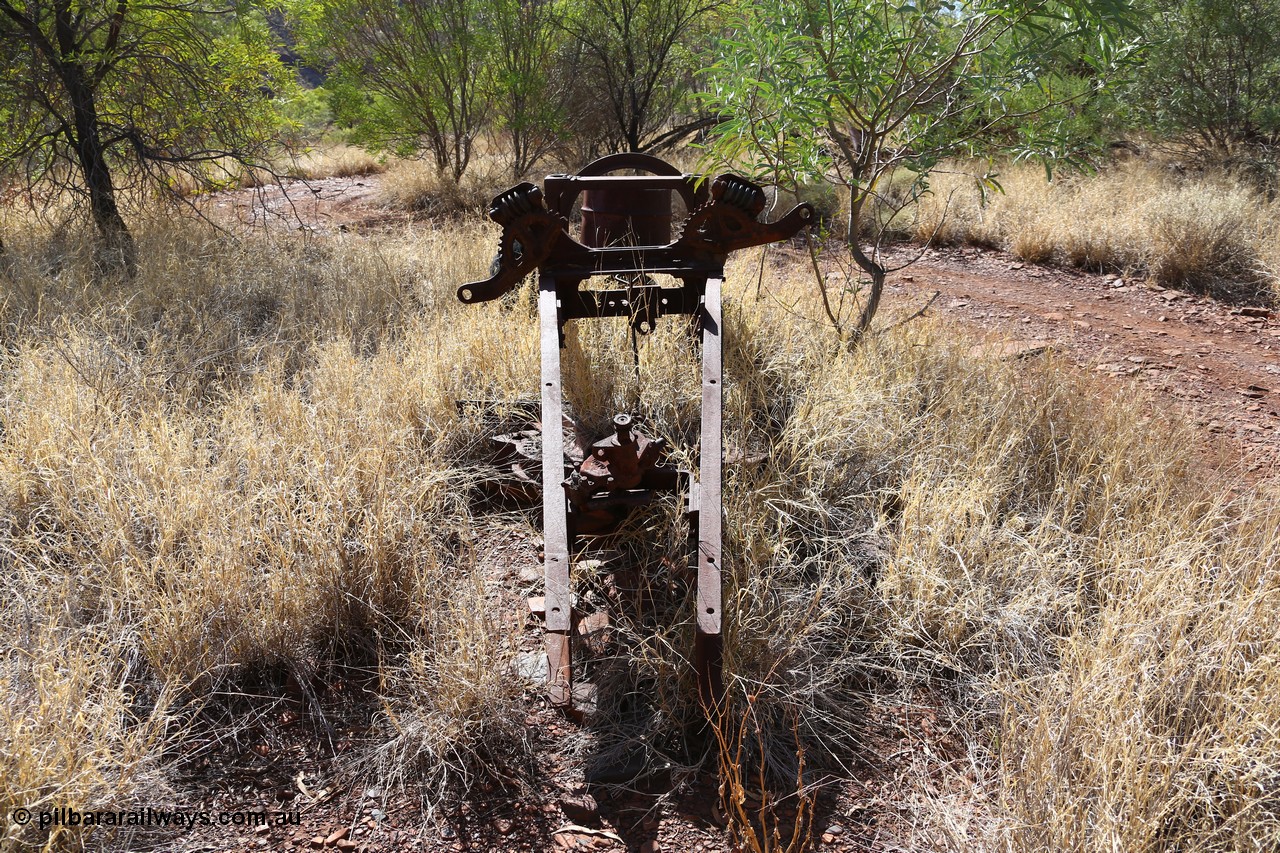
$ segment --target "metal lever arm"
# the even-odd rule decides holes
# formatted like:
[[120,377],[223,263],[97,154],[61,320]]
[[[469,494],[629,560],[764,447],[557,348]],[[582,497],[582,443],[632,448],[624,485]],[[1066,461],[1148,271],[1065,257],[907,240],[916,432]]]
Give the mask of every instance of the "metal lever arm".
[[524,277],[535,270],[551,253],[556,241],[566,231],[567,221],[563,217],[546,209],[541,189],[529,182],[524,182],[494,197],[488,210],[491,219],[503,226],[498,253],[490,279],[463,284],[457,291],[459,300],[469,304],[496,299],[513,289]]
[[788,239],[812,222],[814,215],[813,207],[807,203],[800,204],[775,223],[763,223],[756,220],[765,207],[764,191],[751,181],[736,175],[722,173],[712,184],[710,201],[694,211],[686,222],[680,238],[676,241],[675,248],[722,257],[735,250]]

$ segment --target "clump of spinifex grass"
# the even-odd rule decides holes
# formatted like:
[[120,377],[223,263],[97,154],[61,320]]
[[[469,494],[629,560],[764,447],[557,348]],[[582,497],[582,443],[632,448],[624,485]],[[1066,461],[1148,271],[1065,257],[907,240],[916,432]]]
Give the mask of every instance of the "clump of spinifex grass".
[[907,219],[914,237],[945,242],[971,242],[1005,248],[1024,260],[1036,262],[1055,260],[1098,271],[1129,272],[1147,277],[1162,286],[1185,288],[1233,301],[1280,301],[1280,242],[1280,204],[1231,174],[1182,172],[1150,160],[1114,164],[1089,175],[1058,174],[1048,182],[1043,169],[1030,165],[1007,165],[998,171],[1004,193],[982,192],[963,164],[931,180],[931,192]]
[[1203,507],[1128,522],[1129,536],[1105,543],[1103,552],[1116,569],[1100,580],[1107,594],[1091,618],[1062,642],[1060,663],[1037,684],[1013,683],[1004,698],[1006,743],[1000,758],[1000,775],[1021,784],[1003,786],[1001,801],[1017,819],[1011,839],[1023,849],[1095,849],[1107,844],[1119,849],[1257,850],[1270,848],[1280,834],[1280,807],[1273,796],[1280,767],[1280,738],[1273,698],[1280,687],[1280,545],[1277,494],[1273,491]]
[[[288,243],[220,241],[194,225],[140,233],[144,269],[133,283],[101,281],[88,258],[67,255],[54,273],[37,251],[16,257],[7,311],[0,474],[5,562],[7,680],[5,737],[20,760],[5,773],[0,798],[12,806],[108,807],[131,797],[157,776],[161,751],[179,735],[173,702],[188,707],[232,690],[260,668],[288,669],[304,685],[313,671],[352,649],[373,650],[387,673],[387,698],[406,696],[397,723],[430,731],[429,748],[450,755],[453,766],[427,763],[427,775],[467,766],[479,741],[500,740],[516,718],[506,706],[517,695],[509,678],[473,684],[467,673],[501,671],[504,637],[494,630],[464,633],[452,642],[439,626],[484,608],[473,551],[467,473],[454,459],[455,398],[528,362],[528,346],[493,318],[473,317],[475,336],[454,336],[449,328],[455,281],[481,276],[485,265],[456,249],[458,234],[366,242]],[[432,702],[419,701],[414,679],[431,680]]]
[[[3,618],[6,763],[0,805],[106,807],[153,790],[192,710],[269,669],[306,677],[357,652],[378,670],[379,705],[364,768],[421,783],[431,805],[455,795],[505,757],[509,777],[528,755],[511,642],[490,604],[495,567],[481,565],[475,543],[493,519],[477,498],[478,424],[455,405],[460,399],[527,400],[537,387],[537,333],[529,287],[500,302],[464,308],[452,296],[459,282],[486,277],[495,235],[476,224],[415,235],[234,241],[180,222],[141,229],[142,274],[132,283],[102,279],[88,257],[33,234],[6,239],[0,500]],[[758,289],[750,256],[732,268],[726,319],[726,666],[730,713],[762,727],[740,740],[743,777],[807,783],[857,772],[860,760],[920,769],[899,799],[906,846],[1106,849],[1245,848],[1280,831],[1268,781],[1275,773],[1278,537],[1280,515],[1272,492],[1226,501],[1183,452],[1192,439],[1141,401],[1052,361],[994,361],[953,328],[918,322],[844,350],[798,283],[774,264]],[[715,770],[685,737],[703,719],[691,673],[692,599],[679,501],[672,496],[631,520],[612,586],[585,563],[574,576],[583,604],[613,609],[614,650],[581,666],[600,686],[601,716],[591,735],[592,764],[643,754]],[[671,441],[675,460],[694,465],[699,405],[696,344],[679,318],[665,318],[633,355],[621,321],[573,323],[564,355],[567,397],[587,431],[604,432],[613,413],[629,410]],[[944,707],[968,753],[960,767],[930,755],[869,756],[865,709],[925,692]]]
[[343,143],[321,143],[296,156],[287,166],[286,173],[289,177],[316,180],[331,177],[355,177],[379,174],[388,171],[387,157],[379,157],[362,148]]
[[[1169,593],[1187,578],[1182,568],[1153,555],[1203,552],[1209,531],[1221,542],[1214,552],[1231,577],[1253,576],[1252,559],[1274,565],[1275,526],[1251,526],[1252,545],[1241,545],[1240,514],[1221,507],[1215,482],[1183,451],[1194,442],[1184,428],[1153,413],[1141,396],[1117,392],[1054,361],[1004,362],[983,356],[970,338],[924,322],[871,340],[858,352],[842,353],[831,334],[808,320],[793,288],[776,282],[772,293],[739,286],[727,314],[726,444],[757,461],[729,466],[726,483],[726,669],[744,718],[774,720],[777,736],[746,745],[781,784],[796,778],[795,732],[803,738],[812,779],[863,756],[866,707],[902,690],[925,689],[945,698],[968,743],[968,764],[944,773],[975,773],[979,784],[963,802],[919,792],[904,796],[920,844],[960,847],[1005,837],[1027,842],[1019,820],[1044,828],[1018,759],[990,745],[1019,741],[1050,674],[1061,673],[1067,649],[1093,650],[1104,613],[1141,621],[1177,619],[1176,600],[1138,605],[1134,583]],[[631,681],[613,693],[654,697],[647,715],[621,703],[609,755],[614,760],[646,738],[660,756],[671,747],[659,735],[675,721],[695,720],[700,713],[690,673],[690,579],[680,572],[683,539],[660,532],[678,524],[675,507],[627,541],[648,582],[650,610],[622,617],[618,631]],[[1042,786],[1071,784],[1081,815],[1132,785],[1158,784],[1151,797],[1177,789],[1158,820],[1136,813],[1097,823],[1100,835],[1083,846],[1103,848],[1121,839],[1154,839],[1173,814],[1191,826],[1205,808],[1253,838],[1276,830],[1278,818],[1258,792],[1246,799],[1208,780],[1212,760],[1192,749],[1176,765],[1154,758],[1108,777],[1105,790],[1087,784],[1096,774],[1067,741],[1036,773]],[[583,327],[569,346],[571,368],[587,353],[608,379],[570,384],[569,394],[599,427],[610,408],[636,407],[689,447],[696,424],[697,389],[689,379],[695,354],[676,324],[642,346],[638,385],[625,367],[626,341],[621,332]],[[1185,711],[1183,724],[1208,739],[1225,727],[1220,713],[1200,704]],[[1265,742],[1241,735],[1231,759],[1242,770],[1267,755]],[[1274,724],[1278,714],[1259,697],[1248,702],[1250,716]],[[1242,608],[1255,594],[1249,584],[1225,584]],[[1274,499],[1259,498],[1249,514],[1276,513]],[[1238,693],[1251,664],[1226,677]],[[665,373],[677,354],[685,358],[683,373]],[[1112,735],[1101,725],[1088,736],[1110,743]],[[1149,778],[1154,762],[1170,773],[1158,782]],[[1208,667],[1209,649],[1186,664]],[[1264,660],[1278,650],[1249,647]],[[1050,848],[1071,836],[1054,831]],[[921,784],[940,768],[926,764]]]

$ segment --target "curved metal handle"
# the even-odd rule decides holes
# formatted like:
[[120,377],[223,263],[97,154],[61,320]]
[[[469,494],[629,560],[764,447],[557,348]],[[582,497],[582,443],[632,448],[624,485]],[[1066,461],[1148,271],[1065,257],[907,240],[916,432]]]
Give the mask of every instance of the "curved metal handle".
[[577,176],[586,177],[604,175],[610,172],[625,169],[636,169],[663,176],[680,177],[683,173],[673,165],[655,156],[638,152],[624,152],[605,156],[590,163],[579,172]]

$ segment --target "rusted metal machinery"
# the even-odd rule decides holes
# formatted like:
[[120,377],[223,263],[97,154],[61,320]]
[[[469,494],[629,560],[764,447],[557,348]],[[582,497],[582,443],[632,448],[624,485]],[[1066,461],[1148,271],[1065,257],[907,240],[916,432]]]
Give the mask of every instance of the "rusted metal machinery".
[[[570,570],[576,536],[607,533],[635,506],[647,502],[654,492],[687,488],[690,529],[698,532],[689,567],[697,574],[695,664],[701,696],[714,705],[721,695],[722,558],[722,346],[721,292],[726,258],[731,251],[790,238],[813,220],[812,206],[802,203],[774,224],[757,221],[767,202],[762,188],[743,178],[725,173],[708,182],[645,154],[618,154],[596,161],[577,175],[547,176],[543,190],[526,181],[496,196],[487,212],[503,228],[491,278],[460,286],[457,297],[466,304],[493,300],[510,291],[528,274],[538,269],[541,342],[541,440],[546,634],[551,700],[570,709],[573,695]],[[659,317],[674,314],[692,316],[703,348],[700,453],[696,479],[664,463],[664,443],[641,433],[629,414],[614,418],[615,433],[594,443],[566,478],[560,353],[565,322],[576,319],[626,316],[636,334],[651,333]],[[675,241],[671,241],[672,193],[678,193],[689,213]],[[581,240],[570,236],[570,220],[578,195],[583,196]],[[583,282],[606,275],[613,280],[604,289],[583,289]],[[651,277],[663,273],[681,284],[664,287]],[[646,172],[640,175],[610,175],[623,170]]]

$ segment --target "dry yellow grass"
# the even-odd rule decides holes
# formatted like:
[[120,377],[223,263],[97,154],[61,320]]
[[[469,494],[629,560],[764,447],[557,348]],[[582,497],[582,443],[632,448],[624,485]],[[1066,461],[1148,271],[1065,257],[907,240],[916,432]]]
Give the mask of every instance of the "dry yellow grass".
[[1198,290],[1231,299],[1280,300],[1280,204],[1224,174],[1177,173],[1169,167],[1140,159],[1108,166],[1094,175],[1057,174],[1049,183],[1042,168],[1027,164],[1006,166],[998,178],[1006,192],[981,194],[962,166],[931,181],[933,192],[919,208],[909,229],[920,240],[933,235],[942,242],[974,242],[1006,248],[1026,261],[1039,262],[1052,259],[1096,270],[1126,271],[1146,275],[1161,285]]
[[[266,668],[305,676],[359,648],[380,668],[381,716],[365,765],[390,778],[421,778],[433,803],[486,771],[479,754],[521,756],[525,741],[510,639],[490,612],[476,542],[489,522],[469,500],[481,457],[459,398],[526,399],[537,384],[536,327],[528,288],[499,304],[464,308],[452,296],[457,283],[485,275],[495,234],[480,224],[399,236],[226,240],[182,221],[150,224],[139,233],[143,270],[135,283],[96,279],[86,254],[30,229],[6,240],[3,377],[0,381],[0,594],[4,594],[0,808],[123,806],[161,790],[164,748],[180,740],[193,710]],[[1185,457],[1189,435],[1122,395],[1057,364],[990,361],[947,327],[914,323],[845,353],[792,278],[773,268],[757,297],[755,256],[736,264],[727,315],[727,445],[768,455],[764,464],[732,466],[727,475],[728,669],[733,696],[780,730],[746,757],[794,779],[794,734],[811,743],[805,767],[835,774],[863,747],[863,708],[921,687],[944,699],[966,734],[969,763],[957,768],[919,756],[918,785],[902,793],[906,843],[927,849],[1258,850],[1280,836],[1280,807],[1274,797],[1280,726],[1280,501],[1264,490],[1233,498]],[[651,713],[598,735],[654,744],[698,714],[690,667],[688,588],[668,566],[683,547],[674,498],[641,521],[622,547],[657,591],[653,611],[617,614],[618,664],[596,674],[643,688]],[[674,319],[643,343],[638,372],[618,325],[580,324],[565,354],[568,393],[582,422],[601,428],[615,410],[637,411],[687,459],[697,428],[696,352]],[[33,840],[75,846],[74,836]]]
[[329,177],[352,177],[384,173],[388,168],[386,159],[378,157],[362,148],[344,143],[320,143],[296,156],[284,171],[288,176],[313,180]]

